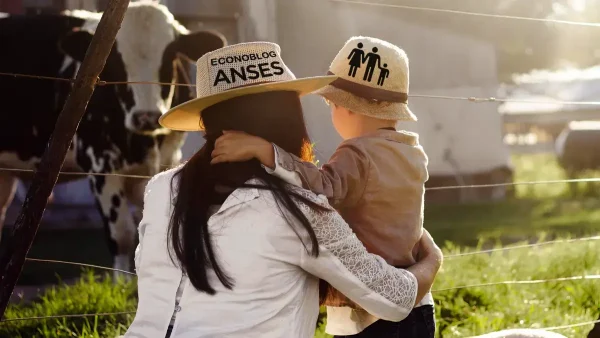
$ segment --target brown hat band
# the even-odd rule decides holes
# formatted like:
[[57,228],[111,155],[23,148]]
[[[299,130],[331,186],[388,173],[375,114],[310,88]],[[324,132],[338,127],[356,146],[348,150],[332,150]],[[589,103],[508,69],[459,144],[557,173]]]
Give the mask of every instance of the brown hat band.
[[[406,104],[408,100],[408,94],[406,93],[396,92],[378,88],[374,88],[353,82],[342,78],[338,78],[331,83],[330,85],[355,95],[369,100],[393,102]],[[328,70],[327,75],[336,75]]]

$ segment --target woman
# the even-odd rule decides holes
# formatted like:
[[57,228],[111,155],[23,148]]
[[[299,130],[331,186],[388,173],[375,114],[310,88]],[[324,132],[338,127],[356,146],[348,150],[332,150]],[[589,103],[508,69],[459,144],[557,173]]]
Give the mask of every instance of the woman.
[[143,217],[140,226],[140,245],[136,251],[139,302],[137,314],[125,337],[162,337],[166,335],[176,338],[223,337],[266,337],[307,338],[313,336],[319,303],[319,278],[323,279],[368,311],[380,318],[395,321],[403,320],[413,307],[429,290],[441,262],[441,253],[428,235],[421,242],[423,255],[417,264],[406,270],[393,268],[379,257],[368,253],[340,216],[328,206],[326,199],[303,189],[291,186],[266,172],[257,161],[210,165],[215,139],[225,130],[232,129],[254,134],[277,144],[287,151],[305,159],[312,158],[299,95],[309,93],[330,83],[336,77],[318,77],[297,80],[281,60],[279,45],[260,42],[234,45],[207,54],[198,60],[197,99],[175,108],[163,116],[160,122],[164,127],[176,130],[205,130],[207,143],[183,166],[155,176],[146,187]]

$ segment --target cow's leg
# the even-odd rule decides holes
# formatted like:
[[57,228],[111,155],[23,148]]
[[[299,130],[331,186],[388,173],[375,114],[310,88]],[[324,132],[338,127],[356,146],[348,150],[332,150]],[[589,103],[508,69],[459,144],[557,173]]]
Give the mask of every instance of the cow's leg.
[[145,188],[149,180],[148,179],[134,178],[124,178],[125,186],[125,197],[136,209],[133,214],[135,224],[139,224],[141,220],[143,207],[143,201]]
[[[103,218],[109,244],[109,249],[114,260],[113,267],[119,270],[132,271],[130,260],[134,252],[134,244],[136,232],[136,227],[125,196],[125,191],[124,178],[113,176],[91,176],[92,189],[96,197]],[[125,277],[128,281],[132,276],[115,271],[114,278]]]
[[[134,178],[125,178],[125,196],[127,200],[130,204],[134,206],[133,214],[133,218],[136,225],[137,225],[141,222],[143,209],[143,204],[145,188],[149,180],[148,179]],[[131,257],[130,264],[135,265],[134,258],[135,257]],[[137,246],[138,244],[138,239],[139,238],[135,237],[134,245]]]
[[16,192],[18,179],[15,177],[7,173],[0,173],[0,240],[2,235],[2,231],[5,221],[7,211],[13,199]]

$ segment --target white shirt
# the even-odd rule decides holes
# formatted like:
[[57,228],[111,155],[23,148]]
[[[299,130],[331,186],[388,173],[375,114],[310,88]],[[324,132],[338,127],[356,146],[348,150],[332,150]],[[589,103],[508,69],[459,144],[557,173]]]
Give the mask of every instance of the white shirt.
[[[234,281],[233,290],[226,290],[211,270],[209,274],[211,285],[218,293],[213,296],[198,292],[185,278],[171,338],[231,337],[300,338],[313,337],[318,313],[318,279],[322,278],[372,314],[388,320],[399,321],[405,318],[412,309],[417,294],[417,280],[409,271],[391,267],[379,256],[369,254],[337,212],[332,211],[319,212],[298,201],[298,205],[311,224],[318,239],[320,255],[316,258],[309,255],[302,242],[311,248],[308,236],[294,216],[283,214],[271,192],[251,188],[235,190],[209,220],[213,244],[222,268]],[[146,187],[143,217],[140,226],[140,243],[136,252],[139,303],[135,318],[124,337],[164,338],[176,305],[176,294],[183,276],[180,268],[173,263],[167,248],[167,234],[171,208],[171,179],[177,168],[155,176]],[[327,200],[301,188],[291,188],[296,193],[327,207]],[[256,179],[250,183],[260,184]]]

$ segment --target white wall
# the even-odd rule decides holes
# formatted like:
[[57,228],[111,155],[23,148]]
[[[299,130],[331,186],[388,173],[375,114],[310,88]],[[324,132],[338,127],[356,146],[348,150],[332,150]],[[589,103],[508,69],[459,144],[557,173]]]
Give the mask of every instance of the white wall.
[[[438,99],[412,98],[410,104],[412,111],[418,116],[419,121],[415,123],[399,123],[402,128],[419,133],[421,142],[430,159],[429,168],[430,175],[446,175],[457,171],[463,174],[470,174],[487,171],[502,166],[510,166],[510,155],[508,147],[503,143],[501,126],[502,120],[501,115],[497,113],[498,103],[474,103],[467,101]],[[419,90],[417,94],[441,96],[467,97],[471,96],[482,97],[493,97],[496,89],[491,86],[486,88],[476,87],[460,87],[423,90]],[[452,164],[452,160],[459,164],[457,169]],[[446,151],[449,151],[450,161],[446,158]]]
[[[387,40],[404,48],[410,57],[411,81],[410,93],[431,95],[492,97],[496,95],[497,85],[495,49],[490,44],[439,30],[409,23],[398,20],[393,9],[362,6],[319,0],[285,1],[264,0],[244,1],[240,29],[247,41],[265,40],[279,43],[282,48],[282,57],[297,77],[321,75],[327,71],[330,62],[347,39],[354,35],[369,35]],[[471,173],[485,171],[499,166],[510,165],[508,149],[502,141],[501,117],[498,113],[496,104],[433,99],[411,98],[409,103],[413,111],[419,118],[419,122],[401,125],[409,130],[417,131],[430,159],[429,171],[433,174],[453,174],[454,170],[445,158],[446,149],[450,147],[452,158],[457,161],[462,173]],[[316,143],[317,157],[321,162],[326,162],[341,140],[332,125],[328,108],[319,97],[309,96],[302,99],[311,140]],[[203,142],[199,132],[189,136],[184,149],[184,158],[190,157]]]
[[[320,75],[325,74],[332,59],[348,38],[354,35],[374,36],[391,42],[405,49],[410,59],[410,93],[456,96],[495,96],[498,84],[496,72],[496,56],[494,47],[490,44],[439,30],[400,21],[392,9],[355,5],[318,0],[280,1],[276,2],[277,24],[277,42],[282,46],[282,58],[298,77]],[[450,168],[442,157],[448,145],[452,145],[452,152],[466,172],[483,171],[509,163],[509,153],[501,138],[501,121],[496,104],[478,104],[461,101],[446,101],[411,98],[409,104],[421,121],[406,129],[418,130],[422,142],[430,157],[430,172],[437,174],[451,174]],[[317,146],[319,160],[326,161],[340,141],[330,121],[329,110],[318,97],[305,97],[303,101],[310,133]],[[437,125],[442,125],[442,132],[435,129]]]

